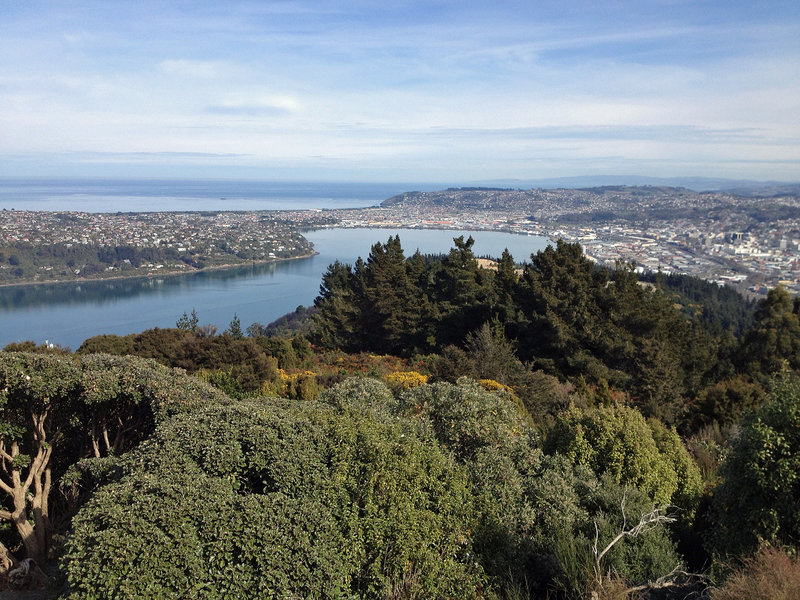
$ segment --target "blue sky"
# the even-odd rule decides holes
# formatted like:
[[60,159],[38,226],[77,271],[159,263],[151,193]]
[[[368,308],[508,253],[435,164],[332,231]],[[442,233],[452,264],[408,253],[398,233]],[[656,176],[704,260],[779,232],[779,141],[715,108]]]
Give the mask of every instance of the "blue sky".
[[447,182],[596,175],[697,176],[800,181],[800,3],[719,1],[499,2],[300,1],[296,2],[15,1],[0,0],[0,176],[70,175]]

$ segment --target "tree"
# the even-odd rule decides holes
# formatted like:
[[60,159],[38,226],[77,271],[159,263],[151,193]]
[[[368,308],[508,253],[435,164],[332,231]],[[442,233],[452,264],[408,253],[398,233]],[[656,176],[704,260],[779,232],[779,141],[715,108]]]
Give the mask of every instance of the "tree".
[[403,250],[398,236],[390,237],[386,244],[376,243],[372,248],[363,271],[364,280],[361,317],[363,331],[362,348],[367,350],[398,354],[410,353],[409,342],[416,337],[420,319],[420,291],[407,274]]
[[0,512],[0,519],[13,524],[23,543],[27,557],[39,561],[46,555],[50,534],[50,494],[54,483],[72,464],[81,459],[106,457],[126,451],[149,435],[156,423],[171,416],[177,408],[188,411],[212,397],[220,401],[225,397],[197,380],[142,359],[92,355],[77,358],[62,355],[2,352],[0,356],[0,489],[4,494]]
[[434,308],[434,317],[436,321],[436,342],[438,347],[461,342],[465,334],[465,324],[469,324],[469,329],[474,329],[489,319],[493,298],[489,272],[480,268],[472,251],[474,240],[471,236],[465,241],[463,235],[453,239],[454,246],[435,271],[430,295]]
[[741,360],[744,370],[755,377],[764,377],[778,372],[786,365],[795,370],[800,369],[800,316],[795,312],[792,300],[785,288],[779,286],[770,290],[756,312],[754,325],[746,335],[741,348]]
[[186,331],[196,332],[198,328],[199,320],[196,310],[193,307],[190,317],[185,311],[176,323],[176,328]]
[[354,397],[352,386],[325,404],[312,401],[292,404],[245,400],[227,406],[211,405],[198,412],[181,415],[161,424],[148,444],[140,446],[125,465],[123,476],[100,489],[74,520],[65,562],[71,598],[112,597],[122,589],[131,597],[252,598],[256,597],[349,598],[385,598],[404,590],[404,597],[433,598],[477,597],[486,579],[471,553],[472,501],[464,474],[432,440],[419,438],[408,428],[361,409],[372,404],[369,398]]
[[[658,504],[677,503],[679,498],[696,499],[700,486],[699,472],[677,434],[654,420],[648,423],[637,409],[617,404],[581,409],[573,406],[558,417],[554,428],[547,438],[546,448],[549,452],[562,454],[573,464],[587,466],[599,476],[607,473],[616,484],[633,486],[644,492]],[[693,508],[685,505],[680,508]]]
[[235,313],[232,320],[230,323],[228,328],[225,333],[235,339],[239,340],[244,338],[244,334],[241,327],[241,323],[237,315]]
[[319,295],[314,302],[317,311],[314,316],[315,329],[319,342],[328,347],[349,350],[357,349],[360,330],[360,313],[359,306],[360,300],[357,287],[357,279],[351,266],[337,261],[330,265],[322,278]]
[[39,561],[46,555],[49,527],[49,497],[52,484],[51,460],[54,448],[64,441],[65,416],[69,411],[67,405],[73,400],[80,378],[80,371],[71,360],[43,354],[3,353],[0,361],[0,486],[5,495],[0,518],[13,524],[23,543],[27,557]]

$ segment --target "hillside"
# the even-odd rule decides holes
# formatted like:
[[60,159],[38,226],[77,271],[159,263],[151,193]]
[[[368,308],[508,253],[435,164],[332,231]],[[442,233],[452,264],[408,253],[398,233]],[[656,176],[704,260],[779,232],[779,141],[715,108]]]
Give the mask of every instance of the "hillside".
[[249,326],[246,337],[236,317],[222,334],[184,315],[173,328],[91,338],[76,354],[23,342],[0,351],[0,588],[35,589],[46,580],[57,598],[288,598],[552,600],[662,598],[732,598],[723,591],[753,587],[757,577],[784,588],[799,578],[796,463],[800,448],[800,304],[779,287],[756,307],[717,286],[682,278],[640,286],[630,266],[605,269],[586,259],[578,245],[559,242],[520,267],[507,252],[492,270],[480,267],[469,239],[457,238],[446,257],[405,256],[396,236],[353,265],[331,264],[312,312],[301,307],[296,315],[312,339],[264,337],[271,329]]

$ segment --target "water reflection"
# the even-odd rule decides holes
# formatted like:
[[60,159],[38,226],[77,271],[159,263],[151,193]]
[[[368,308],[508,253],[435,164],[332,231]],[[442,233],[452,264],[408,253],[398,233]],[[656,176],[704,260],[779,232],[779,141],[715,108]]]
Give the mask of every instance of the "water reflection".
[[228,269],[210,270],[193,273],[151,277],[98,281],[65,282],[61,283],[14,286],[0,288],[0,311],[11,311],[23,308],[33,308],[45,305],[54,306],[65,306],[79,304],[88,304],[101,305],[120,300],[161,293],[165,294],[207,286],[211,284],[233,282],[244,279],[274,275],[277,269],[290,273],[295,263],[309,260],[308,257],[289,261],[247,265]]

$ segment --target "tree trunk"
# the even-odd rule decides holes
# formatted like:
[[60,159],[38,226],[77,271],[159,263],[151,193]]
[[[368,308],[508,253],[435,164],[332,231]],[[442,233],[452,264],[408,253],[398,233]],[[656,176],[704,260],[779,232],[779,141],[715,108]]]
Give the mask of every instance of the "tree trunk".
[[6,576],[10,570],[14,568],[18,563],[18,561],[10,551],[0,542],[0,577]]
[[33,525],[28,521],[24,495],[24,493],[18,498],[16,493],[14,499],[15,509],[11,516],[14,524],[21,538],[24,545],[27,557],[33,559],[39,563],[42,559],[44,554],[43,549],[40,545]]

